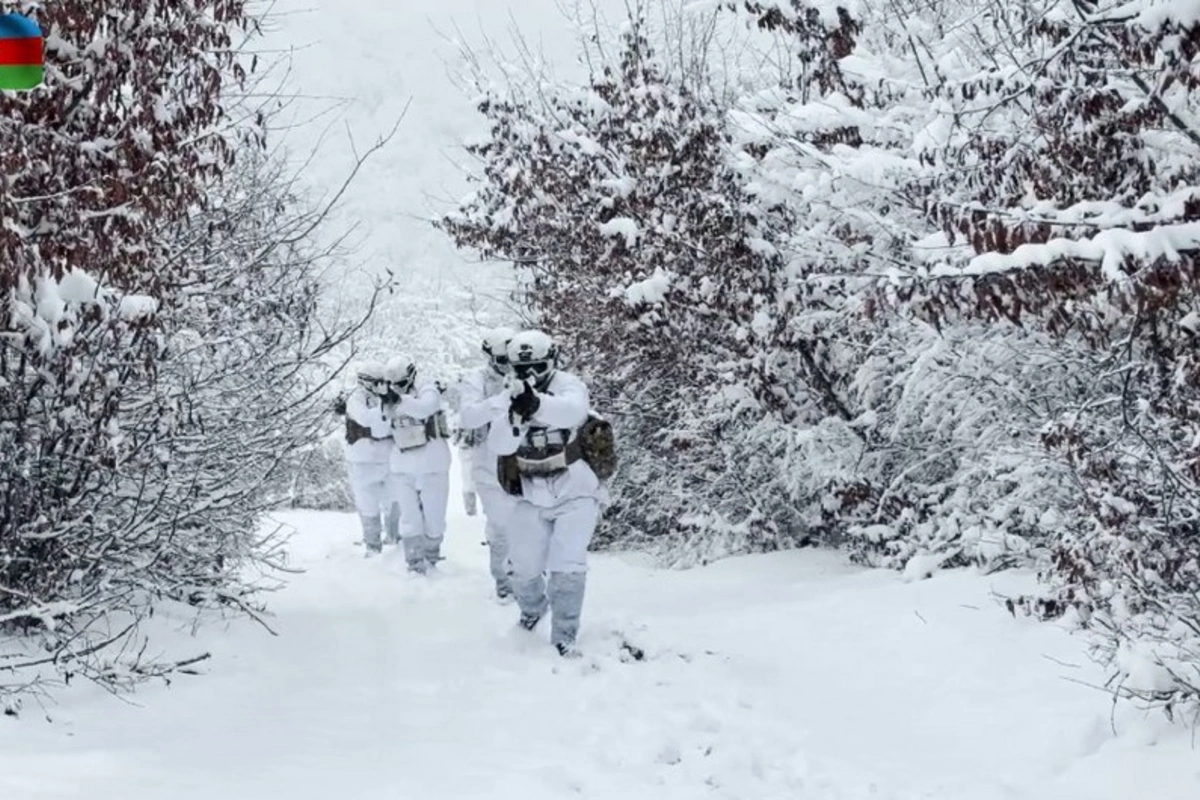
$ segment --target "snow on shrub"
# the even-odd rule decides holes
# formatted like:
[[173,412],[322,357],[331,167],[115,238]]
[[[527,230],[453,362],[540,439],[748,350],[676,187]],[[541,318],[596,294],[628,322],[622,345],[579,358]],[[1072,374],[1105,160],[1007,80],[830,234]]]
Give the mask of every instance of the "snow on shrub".
[[[1200,632],[1200,479],[1199,120],[1195,63],[1200,59],[1200,28],[1190,3],[1090,0],[1068,4],[982,0],[931,3],[755,0],[720,5],[754,29],[742,52],[771,55],[769,71],[734,62],[683,72],[659,67],[640,19],[630,21],[617,48],[588,47],[593,74],[585,87],[510,72],[499,89],[476,75],[491,136],[471,149],[480,160],[477,191],[439,224],[461,245],[522,265],[524,281],[516,297],[534,320],[557,333],[616,421],[625,451],[600,543],[651,547],[678,566],[731,553],[818,541],[843,545],[854,559],[923,577],[944,566],[1037,564],[1045,579],[1043,596],[1012,599],[1012,607],[1047,616],[1067,614],[1092,630],[1121,692],[1172,708],[1200,700],[1195,664]],[[711,55],[701,49],[682,60],[694,65]]]
[[[943,79],[935,94],[954,115],[946,149],[932,159],[926,209],[955,249],[916,280],[896,280],[896,297],[942,328],[964,318],[988,321],[996,331],[1036,331],[1050,343],[1051,369],[1067,381],[1045,381],[1044,399],[1029,410],[1042,421],[1041,443],[1069,475],[1070,514],[1060,514],[1045,573],[1050,594],[1013,604],[1051,616],[1068,611],[1100,634],[1099,651],[1114,668],[1114,684],[1121,692],[1170,707],[1200,701],[1200,682],[1186,662],[1200,647],[1200,439],[1199,350],[1186,322],[1197,307],[1200,137],[1193,123],[1199,100],[1193,64],[1200,55],[1200,24],[1165,12],[1165,3],[1079,3],[1074,14],[1040,16],[1031,5],[1007,12],[1021,25],[993,41],[976,41],[978,58],[969,62],[959,50],[959,65],[974,67]],[[967,124],[986,109],[990,124]]]
[[[754,382],[755,320],[777,300],[782,257],[769,246],[783,219],[756,209],[727,157],[730,140],[719,105],[671,81],[657,59],[638,19],[621,35],[619,54],[596,70],[587,86],[492,88],[478,75],[479,108],[491,123],[492,137],[469,149],[483,161],[476,191],[438,224],[460,244],[490,257],[518,261],[524,268],[520,292],[532,319],[562,339],[572,367],[589,379],[598,408],[612,416],[620,441],[639,444],[625,451],[600,541],[677,542],[722,530],[731,551],[779,546],[788,540],[768,514],[751,511],[775,475],[738,464],[741,436],[754,425],[759,402],[747,388]],[[739,387],[746,402],[741,412],[713,399]]]
[[83,676],[116,691],[192,660],[148,651],[143,624],[158,606],[258,614],[264,575],[281,564],[277,536],[261,530],[262,513],[287,493],[281,463],[319,431],[321,394],[339,365],[330,357],[354,326],[317,318],[322,257],[307,237],[320,219],[289,193],[293,181],[263,155],[262,111],[238,105],[240,92],[251,89],[237,45],[257,26],[240,0],[97,4],[68,1],[29,9],[47,34],[45,86],[0,97],[0,217],[0,452],[0,588],[0,695]]

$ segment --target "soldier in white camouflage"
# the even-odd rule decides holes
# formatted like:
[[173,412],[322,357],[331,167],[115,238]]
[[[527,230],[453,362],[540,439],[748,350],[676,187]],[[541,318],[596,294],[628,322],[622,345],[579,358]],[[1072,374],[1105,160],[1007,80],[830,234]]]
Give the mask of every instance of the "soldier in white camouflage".
[[448,442],[449,430],[443,407],[442,394],[434,380],[418,380],[416,365],[411,359],[401,356],[390,360],[386,366],[387,391],[382,411],[384,420],[390,425],[392,441],[388,495],[400,507],[400,534],[408,567],[411,572],[424,574],[442,558],[441,549],[445,532],[451,458]]
[[551,613],[551,642],[564,658],[578,655],[576,643],[586,586],[587,550],[607,494],[583,450],[582,432],[590,423],[590,399],[587,387],[577,376],[557,368],[558,346],[542,331],[525,331],[514,336],[506,347],[511,371],[508,405],[490,423],[489,445],[501,458],[501,483],[517,500],[507,531],[514,592],[521,611],[518,625],[532,631],[547,612]]
[[481,349],[488,363],[463,375],[458,384],[459,418],[465,437],[469,437],[469,450],[463,451],[470,463],[470,484],[481,505],[485,520],[485,534],[490,556],[490,569],[497,597],[504,601],[512,596],[512,586],[509,574],[507,526],[515,505],[515,500],[501,489],[497,477],[497,456],[488,445],[488,428],[498,414],[507,412],[511,400],[504,384],[508,371],[507,345],[516,332],[506,327],[487,331],[482,338]]
[[364,546],[368,557],[381,552],[383,535],[392,543],[399,540],[399,506],[388,496],[389,462],[393,446],[391,427],[382,414],[383,396],[386,390],[385,366],[375,362],[365,362],[356,369],[357,385],[345,400],[343,411],[346,429],[344,451],[347,460],[349,482],[361,523]]

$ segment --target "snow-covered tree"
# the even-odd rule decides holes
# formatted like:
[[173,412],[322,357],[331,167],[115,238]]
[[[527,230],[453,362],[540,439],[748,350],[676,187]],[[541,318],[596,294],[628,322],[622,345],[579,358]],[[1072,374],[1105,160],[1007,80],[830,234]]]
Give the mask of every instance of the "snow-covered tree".
[[1200,465],[1196,336],[1200,137],[1195,69],[1200,52],[1200,18],[1179,3],[1075,0],[1067,3],[982,4],[1004,27],[1003,36],[977,50],[987,59],[940,82],[935,94],[948,120],[940,151],[929,156],[937,171],[926,208],[939,227],[944,253],[918,281],[900,281],[899,297],[940,325],[967,317],[1023,329],[1052,343],[1051,373],[1069,378],[1044,394],[1042,440],[1072,477],[1076,512],[1059,520],[1048,577],[1057,591],[1039,607],[1050,614],[1070,610],[1109,635],[1105,647],[1123,691],[1169,704],[1200,697],[1200,605],[1195,601],[1200,584]]
[[[611,63],[599,64],[587,85],[524,93],[521,86],[488,89],[479,109],[492,123],[489,140],[472,148],[482,163],[478,190],[440,224],[463,246],[526,266],[520,295],[537,321],[562,339],[574,367],[591,379],[599,407],[613,415],[623,441],[635,442],[616,481],[608,535],[662,536],[722,525],[723,505],[745,505],[747,474],[729,472],[728,427],[740,425],[739,414],[753,415],[756,337],[771,335],[756,325],[762,309],[776,302],[784,263],[772,243],[784,219],[770,208],[756,208],[728,157],[730,137],[721,109],[711,98],[672,82],[657,60],[640,20],[633,18]],[[743,508],[738,524],[751,515]]]
[[583,48],[593,75],[585,87],[511,77],[502,89],[480,83],[492,136],[479,147],[479,189],[441,224],[460,244],[524,266],[520,303],[558,335],[621,424],[625,467],[617,480],[609,538],[667,534],[676,561],[809,540],[844,541],[857,559],[925,574],[940,565],[1042,563],[1052,591],[1036,601],[1041,613],[1071,612],[1109,634],[1101,645],[1127,692],[1169,704],[1196,697],[1197,473],[1197,179],[1196,67],[1200,30],[1187,5],[1164,0],[879,0],[751,0],[719,4],[759,34],[742,40],[761,67],[757,76],[726,61],[708,74],[697,59],[672,51],[669,69],[658,66],[637,14],[617,50],[592,43]]
[[324,401],[318,393],[339,367],[329,356],[356,324],[324,325],[316,312],[324,254],[309,243],[322,213],[307,210],[263,150],[263,108],[248,106],[243,43],[257,25],[241,0],[96,3],[68,2],[24,5],[46,33],[46,81],[36,91],[0,97],[0,197],[4,342],[0,343],[0,446],[7,455],[0,473],[0,614],[0,688],[80,674],[115,689],[172,669],[170,660],[147,657],[140,623],[162,601],[255,612],[256,573],[279,563],[272,536],[259,532],[261,510],[284,497],[283,460],[315,434]]

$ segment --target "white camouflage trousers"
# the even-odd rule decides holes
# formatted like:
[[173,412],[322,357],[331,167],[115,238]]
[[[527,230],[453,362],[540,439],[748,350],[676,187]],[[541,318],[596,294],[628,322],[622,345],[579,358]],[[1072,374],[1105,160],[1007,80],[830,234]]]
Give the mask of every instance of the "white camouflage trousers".
[[400,508],[400,535],[409,567],[421,572],[441,558],[441,547],[444,538],[449,489],[449,473],[408,474],[392,472],[388,482],[388,495]]
[[512,519],[516,506],[516,499],[497,485],[477,482],[475,487],[485,518],[485,534],[489,550],[489,568],[499,594],[508,594],[511,590],[511,582],[509,574],[509,549],[507,529],[512,523]]
[[388,541],[398,541],[400,510],[398,505],[389,498],[388,485],[390,473],[387,462],[348,462],[348,473],[351,490],[362,528],[364,545],[377,551],[381,546],[381,535],[386,531]]
[[574,643],[578,631],[586,584],[587,550],[599,516],[599,501],[591,497],[578,497],[551,508],[542,508],[523,500],[517,502],[507,531],[514,593],[523,615],[542,616],[548,609],[552,615],[551,640],[554,645]]

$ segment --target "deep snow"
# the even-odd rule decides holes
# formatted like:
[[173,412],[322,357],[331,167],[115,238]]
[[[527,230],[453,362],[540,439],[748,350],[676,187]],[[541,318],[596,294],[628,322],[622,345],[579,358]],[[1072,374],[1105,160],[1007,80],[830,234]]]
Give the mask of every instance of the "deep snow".
[[[280,515],[295,531],[290,550],[294,565],[305,570],[273,599],[275,638],[250,621],[176,637],[178,651],[212,650],[202,677],[179,677],[170,688],[146,687],[129,704],[82,687],[69,691],[60,706],[0,720],[0,798],[19,800],[90,798],[209,800],[429,798],[656,798],[948,800],[1193,800],[1200,795],[1200,757],[1184,732],[1122,708],[1111,721],[1106,695],[1083,684],[1098,680],[1080,641],[1053,625],[1011,619],[990,594],[1029,581],[1023,574],[988,578],[962,570],[908,583],[898,574],[851,569],[833,552],[804,551],[734,559],[687,572],[655,570],[632,556],[595,557],[578,662],[553,655],[542,629],[532,636],[514,629],[516,610],[491,599],[480,522],[452,503],[447,563],[429,580],[406,575],[397,551],[376,560],[363,560],[352,515],[308,512]],[[642,662],[621,655],[622,637],[646,649]]]

